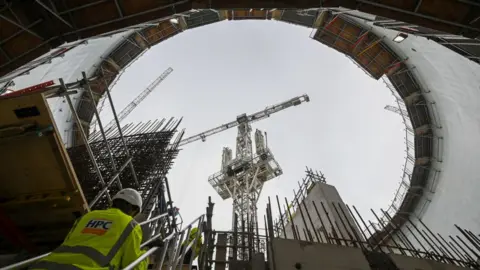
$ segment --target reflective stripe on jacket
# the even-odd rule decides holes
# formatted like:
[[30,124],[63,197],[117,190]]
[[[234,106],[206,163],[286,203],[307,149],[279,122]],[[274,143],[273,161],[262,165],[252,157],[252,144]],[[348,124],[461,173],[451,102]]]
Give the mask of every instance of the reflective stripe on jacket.
[[[90,212],[86,214],[78,220],[67,236],[62,245],[51,253],[51,254],[34,265],[31,269],[116,269],[123,268],[135,260],[145,252],[139,249],[142,239],[142,231],[140,226],[130,216],[125,214],[119,209],[112,208],[107,210],[98,210]],[[144,260],[134,269],[147,269],[148,261]]]

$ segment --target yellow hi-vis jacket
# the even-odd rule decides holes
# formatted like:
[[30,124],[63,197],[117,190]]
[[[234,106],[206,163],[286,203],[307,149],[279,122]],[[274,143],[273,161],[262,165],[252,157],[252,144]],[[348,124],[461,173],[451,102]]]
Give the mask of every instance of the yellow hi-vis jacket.
[[[140,250],[140,246],[142,239],[142,232],[141,228],[131,216],[127,215],[119,209],[111,208],[107,210],[100,210],[92,211],[86,214],[78,220],[69,233],[61,246],[54,250],[50,255],[33,265],[31,269],[63,269],[67,270],[74,269],[119,269],[125,267],[142,255],[145,251]],[[148,265],[148,261],[144,260],[134,269],[147,269]]]
[[[200,253],[203,244],[202,240],[202,236],[200,235],[196,243],[196,246],[192,246],[191,249],[192,249],[194,253],[192,254],[194,255],[192,260],[196,258],[197,258]],[[185,248],[191,243],[195,240],[198,230],[196,227],[191,230],[187,241],[187,238],[182,244],[182,246]]]

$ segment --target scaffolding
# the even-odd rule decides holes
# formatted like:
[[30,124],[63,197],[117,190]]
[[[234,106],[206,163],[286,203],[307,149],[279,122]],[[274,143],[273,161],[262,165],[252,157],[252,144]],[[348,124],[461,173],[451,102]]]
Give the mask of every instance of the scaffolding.
[[[170,215],[149,224],[149,233],[143,234],[146,239],[160,231],[166,234],[176,229],[175,207],[173,207],[166,175],[179,151],[178,146],[185,131],[176,132],[181,121],[174,118],[150,121],[144,123],[120,125],[110,90],[106,86],[104,94],[108,100],[114,116],[114,127],[105,131],[96,106],[91,106],[101,134],[90,141],[84,128],[77,129],[82,141],[67,150],[90,209],[106,209],[111,202],[111,196],[123,188],[135,188],[141,193],[143,201],[142,214],[147,219],[168,211]],[[95,100],[93,88],[99,83],[107,79],[101,76],[88,79],[83,72],[83,80],[76,83],[67,85],[60,78],[61,88],[70,107],[76,125],[81,126],[82,122],[74,106],[68,93],[74,91],[84,92],[82,96],[89,96],[90,100]]]
[[[173,206],[166,176],[179,152],[178,146],[185,131],[176,132],[181,121],[174,118],[150,121],[144,123],[120,125],[110,91],[107,86],[104,92],[112,110],[114,118],[113,127],[105,131],[96,106],[91,106],[101,134],[89,141],[86,130],[82,128],[78,129],[82,141],[67,150],[90,209],[104,209],[110,206],[112,196],[122,188],[134,188],[140,192],[143,200],[142,217],[147,219],[168,211],[170,215],[149,224],[148,231],[143,235],[146,239],[161,231],[165,235],[177,229],[175,210]],[[68,86],[60,79],[62,91],[66,93],[73,90],[82,91],[93,101],[95,98],[91,81],[95,82],[102,81],[102,77],[88,79],[83,72],[83,80],[74,85]],[[66,98],[77,126],[81,126],[82,122],[68,94],[64,98]]]
[[[108,188],[110,195],[115,194],[121,188],[136,188],[142,195],[144,202],[143,212],[149,215],[152,208],[154,193],[163,192],[164,188],[162,183],[178,152],[176,148],[171,146],[170,142],[180,122],[172,119],[168,121],[164,119],[143,123],[122,126],[123,134],[126,144],[125,149],[118,131],[111,130],[106,136],[108,144],[100,140],[91,142],[90,147],[95,157],[98,167],[104,179],[112,179],[117,172],[112,164],[109,153],[109,147],[113,157],[113,164],[126,164],[131,161],[135,170],[138,186],[131,170],[122,170],[119,175],[121,185],[113,185]],[[108,200],[106,193],[100,194],[103,187],[92,161],[89,156],[85,145],[80,145],[68,149],[68,153],[87,200],[93,209],[104,209],[108,207]],[[130,151],[126,152],[127,147]]]

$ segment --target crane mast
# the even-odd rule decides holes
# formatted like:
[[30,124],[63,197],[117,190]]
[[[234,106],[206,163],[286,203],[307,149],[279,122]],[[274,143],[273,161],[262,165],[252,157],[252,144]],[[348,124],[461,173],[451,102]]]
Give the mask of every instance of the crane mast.
[[400,115],[408,115],[408,112],[400,108],[389,105],[386,105],[384,109]]
[[278,112],[293,106],[297,106],[304,102],[309,102],[309,98],[308,95],[301,95],[303,96],[298,96],[278,104],[271,106],[269,106],[262,110],[249,115],[243,114],[238,116],[236,120],[230,122],[211,129],[206,131],[184,139],[180,141],[179,146],[181,146],[200,140],[205,141],[207,137],[211,136],[231,128],[239,126],[243,122],[251,123],[267,118],[271,115]]
[[253,143],[251,137],[252,130],[251,123],[264,119],[275,113],[290,107],[302,104],[304,102],[309,102],[309,96],[303,95],[272,106],[266,107],[265,109],[250,115],[242,114],[236,120],[183,140],[179,145],[184,145],[207,137],[233,127],[238,127],[236,142],[236,152],[234,158],[231,148],[223,147],[221,170],[207,178],[210,184],[224,200],[232,198],[233,202],[232,213],[232,230],[236,236],[229,240],[235,247],[238,243],[241,248],[229,256],[245,261],[251,259],[252,250],[259,249],[260,241],[254,228],[258,228],[257,215],[257,202],[263,188],[264,183],[281,175],[283,171],[266,143],[265,135],[259,130],[255,130]]
[[[119,122],[123,120],[142,102],[148,95],[154,91],[159,84],[163,81],[173,72],[173,68],[169,67],[159,76],[146,88],[131,102],[117,115]],[[104,126],[104,130],[111,129],[115,124],[115,119],[113,119]],[[96,123],[96,118],[91,122],[91,126]]]

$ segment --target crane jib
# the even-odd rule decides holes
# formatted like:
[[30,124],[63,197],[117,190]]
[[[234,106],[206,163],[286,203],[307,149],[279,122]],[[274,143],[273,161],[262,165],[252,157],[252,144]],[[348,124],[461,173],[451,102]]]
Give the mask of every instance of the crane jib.
[[247,122],[248,123],[255,122],[267,118],[271,115],[275,113],[283,110],[290,107],[299,105],[304,102],[308,102],[311,100],[307,94],[290,99],[287,101],[271,106],[266,107],[265,109],[257,112],[250,115],[243,114],[238,116],[236,120],[219,126],[214,128],[189,137],[184,139],[179,142],[178,146],[182,146],[199,140],[205,141],[207,137],[237,126],[241,123]]

